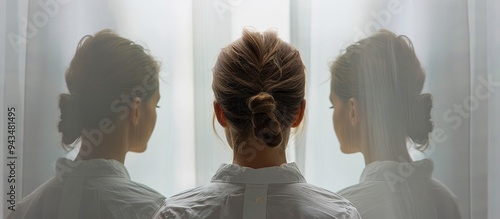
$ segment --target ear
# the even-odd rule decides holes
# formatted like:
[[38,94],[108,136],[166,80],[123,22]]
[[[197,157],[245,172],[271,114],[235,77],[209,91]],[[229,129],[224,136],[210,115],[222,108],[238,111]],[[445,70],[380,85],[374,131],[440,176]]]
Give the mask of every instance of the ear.
[[356,126],[359,122],[359,105],[357,99],[353,98],[350,98],[348,101],[349,110],[348,108],[349,114],[349,120],[351,121],[351,125]]
[[293,128],[298,127],[302,121],[305,113],[306,104],[306,100],[304,99],[301,103],[301,104],[295,117],[295,119],[292,125]]
[[225,128],[226,126],[227,128],[227,122],[222,109],[220,105],[215,101],[213,103],[215,115],[220,125]]
[[136,126],[139,124],[140,114],[140,108],[142,101],[139,97],[136,97],[131,101],[129,118],[131,123],[135,126]]

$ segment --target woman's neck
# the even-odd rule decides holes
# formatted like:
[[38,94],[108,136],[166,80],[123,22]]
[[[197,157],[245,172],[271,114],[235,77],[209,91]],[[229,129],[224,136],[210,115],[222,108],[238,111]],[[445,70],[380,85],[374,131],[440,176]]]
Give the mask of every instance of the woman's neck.
[[257,147],[249,146],[245,146],[240,152],[234,151],[233,158],[233,164],[235,164],[246,167],[254,168],[254,169],[270,167],[277,166],[287,163],[285,151],[279,147],[273,148],[263,145],[261,146],[255,146]]
[[[408,162],[412,162],[412,159],[408,152],[406,144],[406,140],[395,140],[385,143],[380,143],[381,145],[374,145],[373,143],[364,147],[366,149],[361,151],[364,157],[365,165],[369,164],[376,161],[387,161]],[[380,146],[383,145],[384,147]]]
[[[408,154],[408,150],[396,150],[398,151],[394,151],[387,153],[378,153],[378,155],[374,155],[374,153],[369,154],[363,153],[363,157],[365,158],[365,165],[367,165],[376,161],[385,161],[387,160],[401,162],[412,162],[412,160],[409,153]],[[397,146],[400,147],[402,146]]]
[[125,146],[123,142],[119,142],[110,140],[103,138],[101,142],[97,142],[95,146],[82,135],[82,145],[80,149],[79,153],[77,157],[78,160],[104,159],[111,160],[116,160],[122,163],[124,163],[125,158],[127,151]]

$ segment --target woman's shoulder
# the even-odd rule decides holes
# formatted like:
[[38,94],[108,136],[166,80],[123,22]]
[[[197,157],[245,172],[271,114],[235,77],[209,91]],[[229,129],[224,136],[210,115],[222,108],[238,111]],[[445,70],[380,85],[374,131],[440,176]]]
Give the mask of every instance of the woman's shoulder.
[[103,205],[116,206],[127,206],[133,210],[138,208],[143,209],[147,208],[150,209],[154,208],[153,211],[160,207],[166,197],[155,190],[141,183],[133,181],[129,179],[111,178],[104,178],[89,179],[85,186],[89,190],[95,190],[99,195],[99,200]]
[[296,196],[301,197],[304,199],[309,199],[316,200],[318,199],[323,200],[334,201],[337,203],[344,203],[349,204],[350,202],[338,193],[329,190],[309,183],[295,183],[291,184],[287,184],[274,186],[270,184],[270,188],[272,188],[271,192],[278,193],[289,193],[290,196],[294,197]]
[[439,218],[461,218],[459,209],[458,204],[458,199],[456,195],[446,186],[441,182],[435,178],[431,178],[431,182],[429,188],[431,190],[431,194],[433,194],[434,203],[440,207],[436,208],[439,210],[438,214],[448,215]]
[[437,194],[450,198],[455,199],[456,197],[447,186],[437,179],[435,178],[431,178],[430,181],[429,185],[429,189],[433,190],[433,191],[437,192]]
[[[396,181],[366,181],[350,186],[339,191],[338,193],[351,201],[363,217],[368,216],[372,218],[409,218],[398,215],[410,212],[420,211],[425,212],[433,217],[437,215],[437,218],[460,218],[460,213],[456,196],[443,184],[439,181],[433,178],[423,178],[425,179],[411,180],[402,182]],[[399,186],[391,185],[391,183],[402,183],[406,186]],[[406,205],[403,203],[412,203]],[[373,206],[377,206],[375,209]]]
[[[340,195],[349,199],[350,201],[349,197],[354,196],[359,196],[365,194],[371,193],[372,194],[379,194],[383,193],[383,194],[387,193],[390,189],[387,181],[364,181],[366,182],[361,182],[347,187],[342,189],[337,192]],[[375,191],[377,192],[372,192]]]
[[210,205],[214,206],[221,202],[229,195],[236,197],[244,194],[245,190],[245,186],[240,184],[222,183],[214,182],[210,183],[185,190],[166,199],[166,206],[174,205],[179,208],[185,207],[189,209],[192,205],[192,203],[203,203],[206,205]]
[[158,200],[163,200],[165,197],[153,189],[143,184],[131,180],[128,172],[125,166],[121,163],[115,160],[98,159],[73,161],[65,158],[60,158],[57,162],[58,166],[67,165],[70,169],[65,171],[56,168],[57,172],[56,177],[65,187],[73,187],[73,189],[78,189],[77,187],[98,193],[101,202],[111,201],[118,202],[127,203],[131,200],[137,203],[135,200],[144,200],[144,202],[155,202]]
[[[306,218],[360,218],[359,213],[350,201],[338,194],[327,189],[305,182],[303,183],[297,183],[274,185],[269,185],[268,192],[268,205],[274,206],[277,209],[287,209],[283,212],[291,212],[291,217]],[[286,202],[286,206],[282,204]],[[303,215],[299,217],[298,215]]]
[[[126,179],[122,179],[101,177],[97,178],[89,177],[73,177],[65,178],[61,181],[57,177],[53,177],[24,198],[17,206],[15,213],[11,214],[8,218],[37,218],[42,214],[49,214],[48,217],[55,217],[60,213],[59,209],[63,206],[73,206],[80,210],[81,213],[98,214],[105,214],[108,218],[150,218],[163,202],[165,197],[149,187],[139,183]],[[140,215],[149,215],[146,217]]]
[[214,183],[210,183],[193,188],[185,190],[166,199],[161,207],[157,210],[154,218],[219,218],[222,207],[228,195],[232,194],[244,193],[244,187],[236,185],[224,183]]

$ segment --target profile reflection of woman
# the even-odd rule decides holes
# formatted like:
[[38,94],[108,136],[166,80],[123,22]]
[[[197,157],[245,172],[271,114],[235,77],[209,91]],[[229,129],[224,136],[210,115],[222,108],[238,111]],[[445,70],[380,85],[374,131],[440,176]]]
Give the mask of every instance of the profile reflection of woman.
[[65,149],[72,149],[75,142],[82,142],[75,161],[64,158],[58,159],[56,163],[56,176],[39,187],[21,202],[8,218],[83,218],[122,219],[151,218],[164,200],[164,196],[146,186],[132,181],[123,163],[127,152],[144,152],[156,122],[156,108],[160,97],[158,80],[159,64],[145,51],[143,47],[108,30],[103,30],[92,36],[85,36],[80,42],[65,76],[69,93],[60,95],[59,104],[61,115],[58,128],[62,135],[62,141]]
[[433,162],[429,159],[412,161],[407,148],[407,142],[413,143],[417,149],[425,150],[429,143],[429,135],[434,127],[431,118],[432,99],[430,93],[421,93],[425,79],[425,74],[417,58],[410,40],[405,36],[397,36],[388,30],[382,30],[350,46],[331,65],[332,78],[330,99],[334,109],[333,118],[334,128],[340,143],[341,151],[347,154],[360,152],[363,154],[366,166],[361,176],[360,183],[341,190],[339,194],[351,201],[364,219],[405,219],[460,218],[456,197],[440,182],[432,178]]

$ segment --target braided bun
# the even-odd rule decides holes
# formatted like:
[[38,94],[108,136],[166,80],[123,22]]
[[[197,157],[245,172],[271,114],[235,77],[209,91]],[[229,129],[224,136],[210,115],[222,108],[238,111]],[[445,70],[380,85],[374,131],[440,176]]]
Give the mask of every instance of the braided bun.
[[62,142],[67,145],[71,144],[77,140],[80,136],[83,129],[83,125],[80,119],[81,118],[80,114],[80,110],[73,95],[67,94],[60,94],[59,99],[59,106],[61,113],[60,120],[58,124],[58,131],[62,133]]
[[260,139],[267,145],[271,147],[276,147],[281,143],[283,139],[282,134],[281,125],[275,113],[276,109],[276,102],[272,95],[268,93],[264,92],[260,92],[260,93],[248,99],[248,106],[252,113],[251,122],[252,120],[253,131],[254,135],[259,139]]
[[432,99],[432,95],[428,93],[424,93],[419,95],[416,99],[414,109],[411,114],[411,121],[408,125],[407,129],[408,137],[414,142],[418,144],[422,147],[427,147],[429,140],[429,133],[431,133],[433,129],[433,124],[431,120]]

